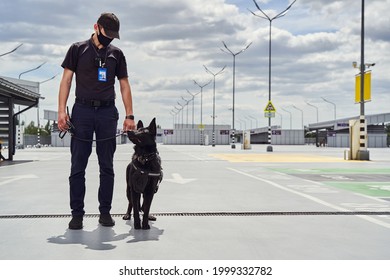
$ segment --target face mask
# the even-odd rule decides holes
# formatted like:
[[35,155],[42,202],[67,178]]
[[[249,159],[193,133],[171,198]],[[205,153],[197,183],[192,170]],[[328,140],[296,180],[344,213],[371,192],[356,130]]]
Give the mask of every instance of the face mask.
[[99,42],[105,47],[106,47],[111,43],[113,39],[107,37],[103,35],[100,28],[99,29],[99,34],[97,35],[98,39]]

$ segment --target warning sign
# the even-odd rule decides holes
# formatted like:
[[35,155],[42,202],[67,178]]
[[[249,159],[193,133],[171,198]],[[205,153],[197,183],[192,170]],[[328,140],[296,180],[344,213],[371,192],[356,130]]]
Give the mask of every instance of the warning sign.
[[270,112],[275,113],[276,111],[275,107],[274,106],[270,100],[264,110],[264,112]]

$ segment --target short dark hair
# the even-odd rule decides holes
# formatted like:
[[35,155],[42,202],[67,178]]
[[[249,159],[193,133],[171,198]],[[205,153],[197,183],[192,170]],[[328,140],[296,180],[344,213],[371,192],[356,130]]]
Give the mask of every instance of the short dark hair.
[[120,24],[119,20],[115,14],[113,13],[102,13],[99,18],[97,22],[97,23],[103,27],[105,32],[109,37],[114,38],[120,39],[119,32]]

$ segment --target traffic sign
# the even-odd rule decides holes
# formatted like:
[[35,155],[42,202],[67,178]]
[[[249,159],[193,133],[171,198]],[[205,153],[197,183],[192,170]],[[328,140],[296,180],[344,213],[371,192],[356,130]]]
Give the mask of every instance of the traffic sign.
[[264,112],[270,112],[275,113],[276,111],[275,107],[274,106],[270,100],[264,110]]

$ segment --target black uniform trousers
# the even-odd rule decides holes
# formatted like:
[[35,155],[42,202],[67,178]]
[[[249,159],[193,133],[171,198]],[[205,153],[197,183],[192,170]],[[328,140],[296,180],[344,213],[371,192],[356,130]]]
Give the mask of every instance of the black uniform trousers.
[[114,181],[113,159],[116,148],[116,134],[119,114],[117,109],[113,103],[107,106],[95,107],[85,104],[75,103],[72,110],[71,121],[74,126],[73,136],[71,139],[71,173],[69,178],[70,190],[70,206],[72,210],[72,216],[81,216],[85,214],[84,207],[84,200],[86,189],[86,182],[85,177],[88,160],[92,151],[94,132],[96,141],[96,153],[98,158],[99,170],[99,188],[98,192],[99,210],[102,215],[110,212],[113,195]]

